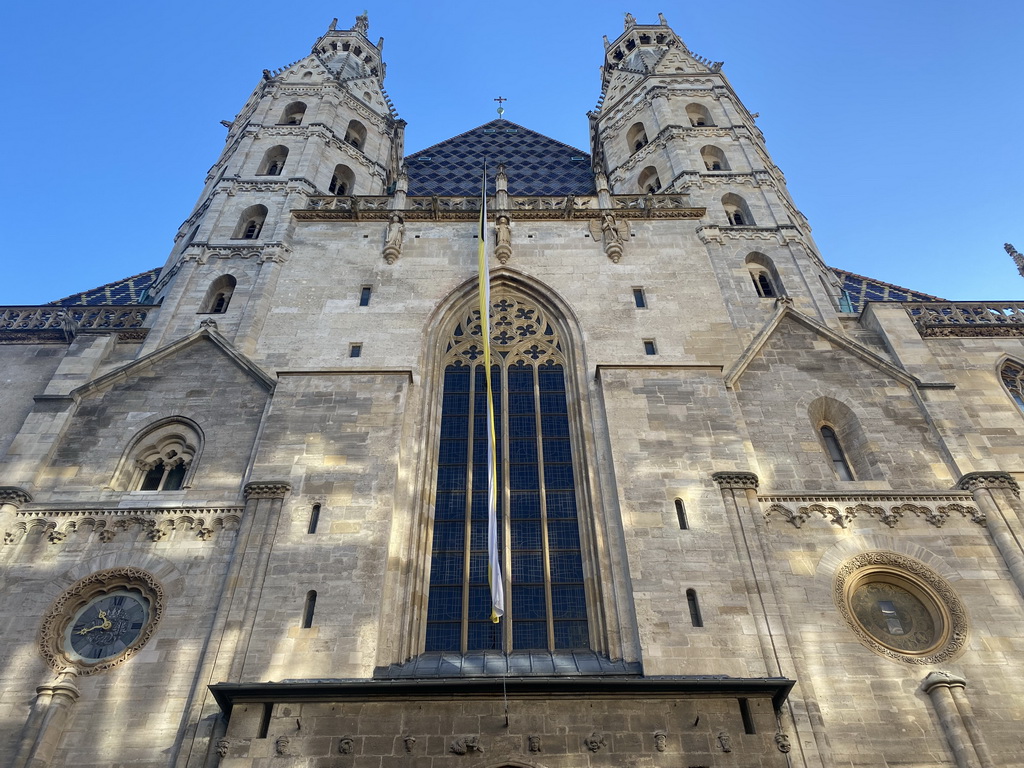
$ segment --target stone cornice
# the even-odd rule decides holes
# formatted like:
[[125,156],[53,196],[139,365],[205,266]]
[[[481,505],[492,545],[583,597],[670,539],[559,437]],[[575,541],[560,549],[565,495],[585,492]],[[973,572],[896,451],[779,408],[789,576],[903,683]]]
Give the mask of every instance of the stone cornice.
[[972,492],[972,493],[981,488],[987,488],[991,490],[1010,490],[1015,496],[1020,497],[1020,488],[1015,479],[1008,473],[1000,471],[978,471],[964,474],[957,484],[957,488]]
[[743,471],[723,471],[712,473],[712,480],[723,489],[750,489],[757,490],[759,483],[758,477],[755,473]]
[[244,496],[246,500],[263,498],[274,499],[283,499],[291,490],[291,485],[284,481],[260,481],[247,483],[244,489]]

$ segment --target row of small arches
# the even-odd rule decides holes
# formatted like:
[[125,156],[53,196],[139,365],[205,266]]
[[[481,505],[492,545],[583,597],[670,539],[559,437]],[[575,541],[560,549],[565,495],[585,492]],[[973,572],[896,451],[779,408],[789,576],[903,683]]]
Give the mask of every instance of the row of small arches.
[[[307,108],[306,103],[297,101],[289,104],[283,109],[277,124],[282,125],[299,125],[303,122]],[[358,149],[364,149],[367,132],[365,125],[357,119],[352,119],[348,124],[344,138],[345,142]]]

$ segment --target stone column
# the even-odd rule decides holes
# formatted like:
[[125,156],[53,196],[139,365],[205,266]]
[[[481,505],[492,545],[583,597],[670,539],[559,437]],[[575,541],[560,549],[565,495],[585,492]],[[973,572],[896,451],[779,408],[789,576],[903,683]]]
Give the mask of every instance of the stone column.
[[967,684],[964,679],[945,672],[932,672],[923,681],[922,690],[929,695],[958,768],[983,768],[952,694],[951,688],[962,688]]
[[997,768],[995,764],[980,729],[969,700],[966,695],[964,686],[950,686],[950,691],[965,728],[977,754],[980,764],[984,768]]
[[1005,515],[1017,516],[1019,503],[1019,486],[1009,473],[999,471],[966,473],[958,482],[957,487],[971,492],[980,510],[985,513],[986,525],[995,544],[1003,558],[1020,593],[1024,597],[1024,552],[1006,522]]
[[81,694],[74,682],[78,671],[70,667],[59,673],[52,683],[36,687],[37,695],[23,730],[17,754],[13,763],[14,768],[45,768],[49,766],[71,714],[73,706]]
[[32,501],[32,497],[28,492],[21,488],[13,486],[0,486],[0,512],[16,512],[23,505]]

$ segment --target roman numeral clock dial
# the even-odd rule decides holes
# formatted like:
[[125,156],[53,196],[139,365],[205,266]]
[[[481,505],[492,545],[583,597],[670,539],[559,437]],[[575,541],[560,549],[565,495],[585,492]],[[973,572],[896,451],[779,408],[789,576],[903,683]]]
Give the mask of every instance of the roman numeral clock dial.
[[141,593],[130,590],[120,590],[95,597],[79,610],[65,632],[65,648],[70,655],[86,662],[97,662],[119,655],[140,637],[149,618],[149,602]]

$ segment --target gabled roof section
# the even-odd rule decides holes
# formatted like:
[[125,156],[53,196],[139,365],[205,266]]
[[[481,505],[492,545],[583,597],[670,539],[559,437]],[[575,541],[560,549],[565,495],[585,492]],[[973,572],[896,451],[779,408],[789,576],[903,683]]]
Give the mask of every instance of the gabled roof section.
[[156,280],[161,271],[157,268],[83,292],[75,294],[49,303],[52,305],[65,306],[124,305],[139,304],[143,294]]
[[842,288],[849,298],[854,312],[860,312],[867,301],[876,301],[901,302],[906,301],[945,301],[944,299],[866,277],[839,269],[833,268],[833,272],[838,276],[842,283]]
[[488,166],[488,191],[493,193],[493,179],[499,163],[504,163],[508,180],[508,192],[513,195],[539,195],[594,194],[595,186],[589,154],[507,120],[497,119],[405,157],[410,195],[469,196],[480,194],[480,181],[485,159]]

